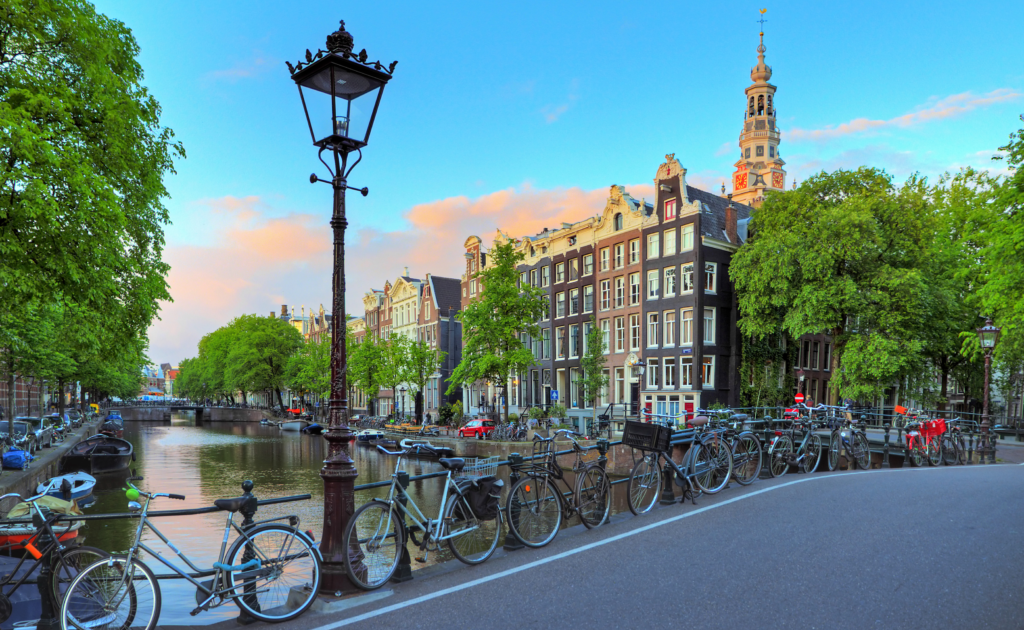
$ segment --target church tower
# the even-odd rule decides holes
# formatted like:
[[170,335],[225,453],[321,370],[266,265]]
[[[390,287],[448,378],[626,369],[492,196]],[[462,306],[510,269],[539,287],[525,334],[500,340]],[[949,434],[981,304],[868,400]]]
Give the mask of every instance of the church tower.
[[758,63],[751,71],[752,85],[745,89],[746,103],[743,129],[739,138],[741,153],[740,159],[736,162],[733,178],[733,199],[756,208],[763,202],[765,190],[784,191],[785,179],[784,163],[779,154],[780,132],[777,125],[777,115],[774,105],[774,96],[777,88],[768,82],[772,75],[772,68],[765,64],[764,54],[766,50],[763,40],[764,33],[762,29],[758,48]]

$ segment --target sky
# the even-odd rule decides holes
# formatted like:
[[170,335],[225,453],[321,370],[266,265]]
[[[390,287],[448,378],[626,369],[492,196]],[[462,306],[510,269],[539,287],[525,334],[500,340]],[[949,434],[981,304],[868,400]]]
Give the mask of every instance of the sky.
[[916,171],[932,178],[968,165],[1005,173],[992,158],[1016,128],[1024,108],[1024,68],[1017,62],[1024,3],[862,2],[853,5],[815,2],[475,2],[150,2],[98,0],[98,11],[125,23],[137,37],[146,84],[162,105],[162,123],[172,129],[188,154],[166,178],[172,224],[165,229],[171,296],[150,330],[150,358],[158,364],[195,356],[198,339],[243,313],[267,314],[285,304],[314,311],[331,302],[331,188],[308,183],[311,172],[327,177],[311,143],[299,96],[285,65],[324,45],[340,19],[371,60],[399,63],[384,93],[369,145],[348,183],[371,194],[348,194],[347,310],[362,314],[361,295],[404,273],[457,277],[463,266],[462,243],[474,233],[489,243],[498,229],[521,236],[600,212],[611,185],[624,185],[633,196],[652,198],[654,172],[670,152],[688,169],[688,184],[717,192],[734,167],[750,69],[756,62],[760,9],[766,7],[765,38],[789,182],[815,173],[865,165],[884,168],[899,181]]

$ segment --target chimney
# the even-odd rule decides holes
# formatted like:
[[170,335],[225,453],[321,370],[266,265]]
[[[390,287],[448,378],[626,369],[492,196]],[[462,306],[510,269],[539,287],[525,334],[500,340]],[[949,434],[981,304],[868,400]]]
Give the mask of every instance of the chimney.
[[276,316],[276,312],[273,310],[271,310],[270,313],[270,317],[273,318]]
[[737,245],[739,245],[737,233],[737,212],[732,203],[732,193],[728,194],[729,203],[725,211],[725,229],[727,237],[730,243]]
[[288,308],[287,305],[281,305],[281,316],[283,317],[287,316],[288,312]]
[[408,266],[405,266],[404,269],[404,275],[405,277],[409,277],[409,270]]

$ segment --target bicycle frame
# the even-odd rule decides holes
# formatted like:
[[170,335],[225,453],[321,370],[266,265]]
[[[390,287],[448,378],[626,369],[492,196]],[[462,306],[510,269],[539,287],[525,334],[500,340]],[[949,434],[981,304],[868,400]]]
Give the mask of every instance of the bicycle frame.
[[[22,556],[16,565],[0,584],[0,592],[9,597],[25,583],[38,583],[38,579],[29,580],[30,576],[34,573],[48,555],[56,552],[62,566],[64,562],[63,551],[67,549],[59,540],[58,535],[52,530],[52,524],[59,519],[61,515],[51,514],[49,518],[45,518],[40,509],[35,503],[30,501],[39,516],[43,519],[43,523],[30,538],[25,541],[24,547],[35,560],[30,569],[17,582],[13,582],[12,577],[16,575],[28,558],[28,556]],[[44,532],[48,534],[52,542],[41,551],[32,544],[39,540]],[[4,593],[3,588],[13,583],[15,585]],[[15,494],[6,496],[19,496]]]

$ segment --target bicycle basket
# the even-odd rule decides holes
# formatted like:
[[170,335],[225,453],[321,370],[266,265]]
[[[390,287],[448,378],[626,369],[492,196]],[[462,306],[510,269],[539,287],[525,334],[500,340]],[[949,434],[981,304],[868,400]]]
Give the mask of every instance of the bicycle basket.
[[465,462],[464,469],[454,474],[458,477],[472,477],[495,476],[497,472],[499,458],[495,456],[483,458],[471,457],[464,458]]
[[921,423],[921,432],[924,437],[931,438],[938,436],[944,433],[946,429],[946,424],[944,419],[937,419]]
[[651,424],[634,421],[626,421],[622,439],[623,444],[632,448],[647,451],[669,451],[672,428],[656,424]]

